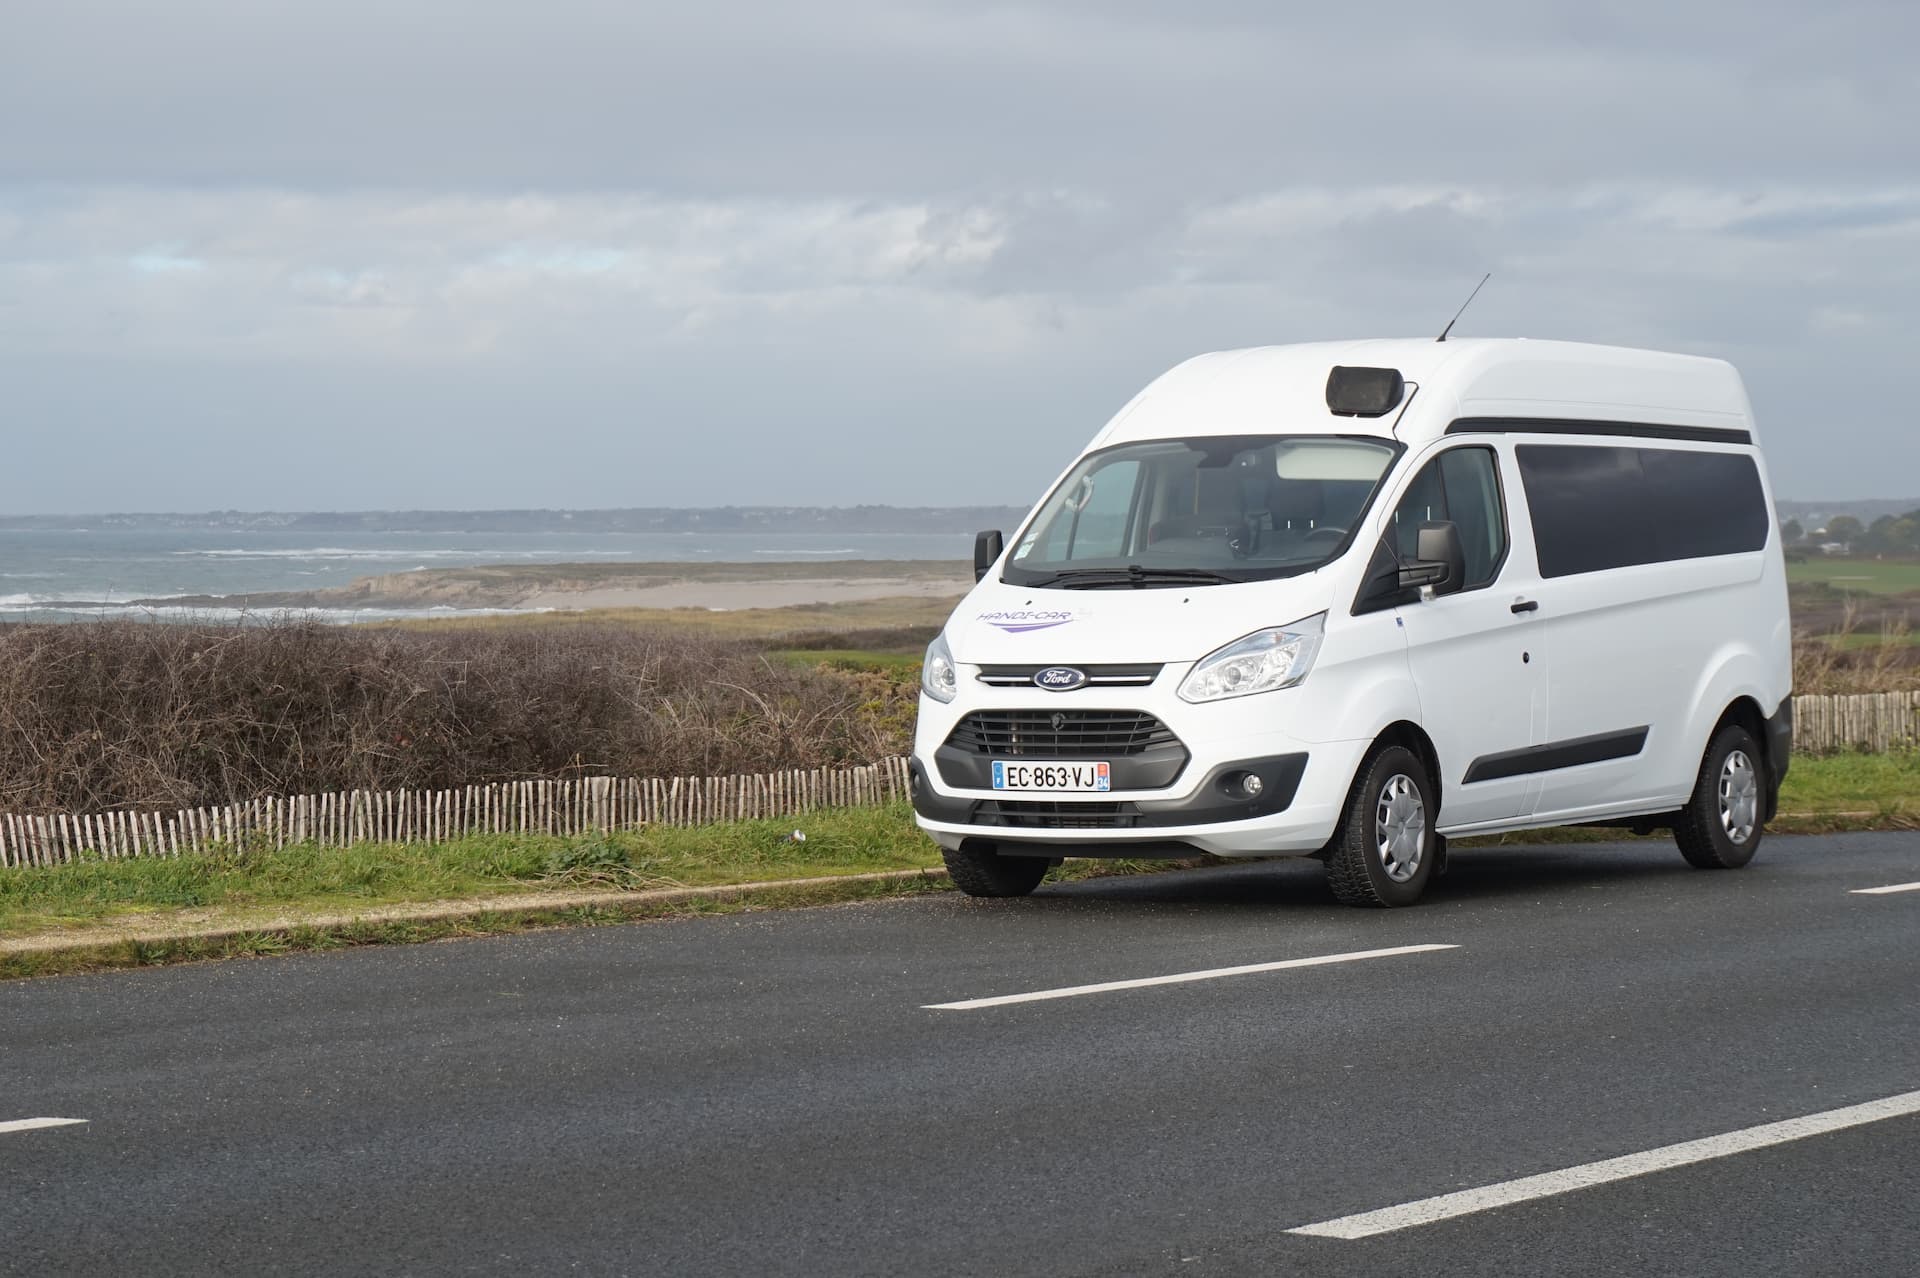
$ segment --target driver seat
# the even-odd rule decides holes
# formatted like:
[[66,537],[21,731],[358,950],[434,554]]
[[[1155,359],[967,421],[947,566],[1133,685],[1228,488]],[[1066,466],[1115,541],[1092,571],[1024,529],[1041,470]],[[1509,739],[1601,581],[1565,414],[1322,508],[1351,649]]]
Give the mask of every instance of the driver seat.
[[1321,483],[1311,480],[1295,480],[1276,477],[1268,483],[1267,501],[1273,529],[1277,531],[1292,531],[1302,536],[1320,525],[1324,518],[1324,503]]

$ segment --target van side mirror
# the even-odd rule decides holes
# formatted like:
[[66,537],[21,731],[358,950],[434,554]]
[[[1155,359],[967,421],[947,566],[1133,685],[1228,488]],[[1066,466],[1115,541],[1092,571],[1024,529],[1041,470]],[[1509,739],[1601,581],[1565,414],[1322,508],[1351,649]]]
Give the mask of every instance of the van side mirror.
[[973,561],[976,581],[982,580],[1002,554],[1004,547],[1004,539],[1001,530],[989,530],[976,533]]
[[1436,594],[1456,591],[1464,585],[1466,574],[1463,544],[1456,524],[1444,521],[1428,521],[1421,524],[1417,533],[1415,559],[1399,568],[1398,583],[1402,589],[1431,588]]

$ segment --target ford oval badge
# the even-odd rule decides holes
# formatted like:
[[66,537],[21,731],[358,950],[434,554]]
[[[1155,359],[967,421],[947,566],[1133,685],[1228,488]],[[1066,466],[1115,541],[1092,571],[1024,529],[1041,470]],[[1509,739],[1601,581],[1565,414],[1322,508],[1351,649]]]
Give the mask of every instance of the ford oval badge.
[[1046,690],[1060,692],[1076,690],[1086,685],[1089,677],[1083,670],[1067,667],[1049,667],[1038,670],[1032,677],[1033,685]]

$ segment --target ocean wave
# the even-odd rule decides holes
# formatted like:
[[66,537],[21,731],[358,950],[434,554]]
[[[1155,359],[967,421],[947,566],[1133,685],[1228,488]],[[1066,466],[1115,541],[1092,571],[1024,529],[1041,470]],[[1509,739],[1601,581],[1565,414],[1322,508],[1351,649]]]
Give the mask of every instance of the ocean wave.
[[153,603],[176,599],[187,599],[197,597],[189,593],[141,596],[147,603],[139,604],[115,602],[102,596],[121,592],[98,591],[89,593],[62,593],[58,594],[34,593],[0,595],[0,611],[18,611],[26,609],[57,609],[92,612],[124,609],[134,611],[144,610]]
[[358,607],[332,608],[252,608],[151,604],[96,604],[81,606],[85,601],[38,600],[25,603],[29,596],[0,596],[0,614],[17,617],[76,618],[122,618],[174,622],[238,623],[269,621],[284,617],[341,625],[377,621],[419,619],[429,617],[527,615],[560,611],[552,606],[526,609],[491,607],[471,608],[437,605],[415,608],[380,608]]

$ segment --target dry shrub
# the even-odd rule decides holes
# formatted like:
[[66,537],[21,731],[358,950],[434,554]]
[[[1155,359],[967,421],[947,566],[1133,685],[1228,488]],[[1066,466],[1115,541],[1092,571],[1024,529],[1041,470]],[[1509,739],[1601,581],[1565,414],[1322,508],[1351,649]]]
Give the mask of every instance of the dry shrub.
[[589,625],[425,632],[342,628],[284,619],[246,627],[128,623],[0,627],[0,808],[13,811],[195,806],[261,796],[349,789],[434,788],[535,777],[720,774],[863,762],[905,749],[900,723],[911,722],[911,688],[833,671],[770,662],[745,645],[686,634]]
[[940,626],[904,626],[835,631],[831,630],[803,631],[780,636],[773,644],[778,648],[796,651],[842,650],[851,649],[867,652],[916,651],[926,648],[940,632]]
[[1866,632],[1864,642],[1855,637],[1861,633],[1861,613],[1850,599],[1835,617],[1827,619],[1832,629],[1824,634],[1798,630],[1793,643],[1795,693],[1805,694],[1844,694],[1920,690],[1920,647],[1914,644],[1904,616],[1893,618],[1876,617],[1877,631]]

